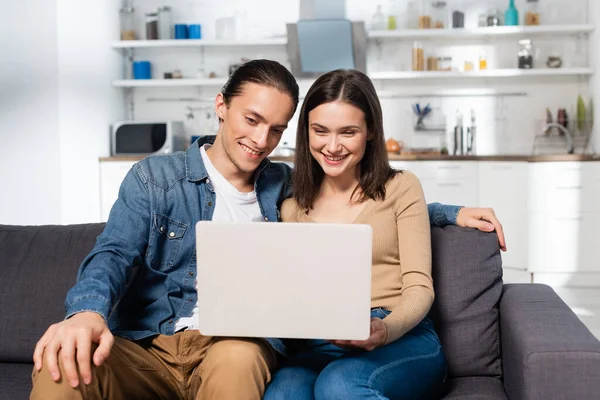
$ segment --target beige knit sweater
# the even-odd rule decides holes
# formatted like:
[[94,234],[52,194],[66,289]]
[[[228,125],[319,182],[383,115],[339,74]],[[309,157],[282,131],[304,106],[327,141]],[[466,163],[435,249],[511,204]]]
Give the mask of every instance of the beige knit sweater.
[[[353,223],[360,224],[369,224],[373,230],[372,279],[372,308],[381,307],[392,312],[384,321],[387,328],[387,343],[395,341],[416,326],[427,314],[434,300],[434,295],[431,274],[431,248],[430,227],[428,213],[421,184],[415,175],[407,171],[403,171],[390,180],[386,186],[386,198],[382,201],[367,200],[367,204]],[[315,222],[292,198],[283,202],[281,215],[283,222]]]

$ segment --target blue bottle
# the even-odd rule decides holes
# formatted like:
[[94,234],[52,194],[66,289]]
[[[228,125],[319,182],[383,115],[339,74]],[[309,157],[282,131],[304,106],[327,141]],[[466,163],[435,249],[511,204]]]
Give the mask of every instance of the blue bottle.
[[519,24],[519,18],[518,11],[515,6],[514,4],[514,0],[510,0],[509,8],[506,10],[505,15],[505,25],[508,26],[518,26]]

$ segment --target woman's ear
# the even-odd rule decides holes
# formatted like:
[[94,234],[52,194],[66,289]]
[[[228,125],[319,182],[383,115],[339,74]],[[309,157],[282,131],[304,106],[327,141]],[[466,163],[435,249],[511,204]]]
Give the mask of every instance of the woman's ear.
[[367,141],[371,141],[374,137],[374,134],[372,132],[368,132],[367,137]]
[[215,103],[215,111],[217,116],[220,121],[224,120],[227,109],[227,105],[226,105],[224,97],[222,93],[220,93],[216,96]]

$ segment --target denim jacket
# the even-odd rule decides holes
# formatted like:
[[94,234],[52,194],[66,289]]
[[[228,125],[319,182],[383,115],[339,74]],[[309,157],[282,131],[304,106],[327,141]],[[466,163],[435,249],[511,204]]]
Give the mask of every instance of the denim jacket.
[[[81,264],[75,285],[69,291],[65,300],[66,318],[83,311],[97,312],[106,320],[113,334],[132,340],[137,340],[157,334],[173,335],[176,321],[181,317],[190,316],[197,301],[195,282],[196,269],[195,228],[196,221],[212,219],[216,195],[201,158],[199,146],[214,141],[214,137],[206,137],[198,140],[184,152],[147,157],[133,166],[121,185],[118,198],[111,210],[108,221],[92,250]],[[255,181],[257,199],[265,222],[276,222],[279,218],[279,208],[284,199],[291,195],[291,170],[287,165],[264,160],[259,167]],[[433,204],[428,207],[432,222],[438,225],[454,224],[458,207]]]

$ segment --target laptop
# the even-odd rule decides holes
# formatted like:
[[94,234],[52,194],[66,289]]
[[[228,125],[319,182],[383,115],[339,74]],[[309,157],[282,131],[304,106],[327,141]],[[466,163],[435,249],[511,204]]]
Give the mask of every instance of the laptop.
[[366,340],[370,333],[371,275],[372,251],[372,229],[369,225],[341,224],[230,222],[199,221],[196,226],[197,264],[197,284],[200,333],[209,336],[323,339],[334,340]]

